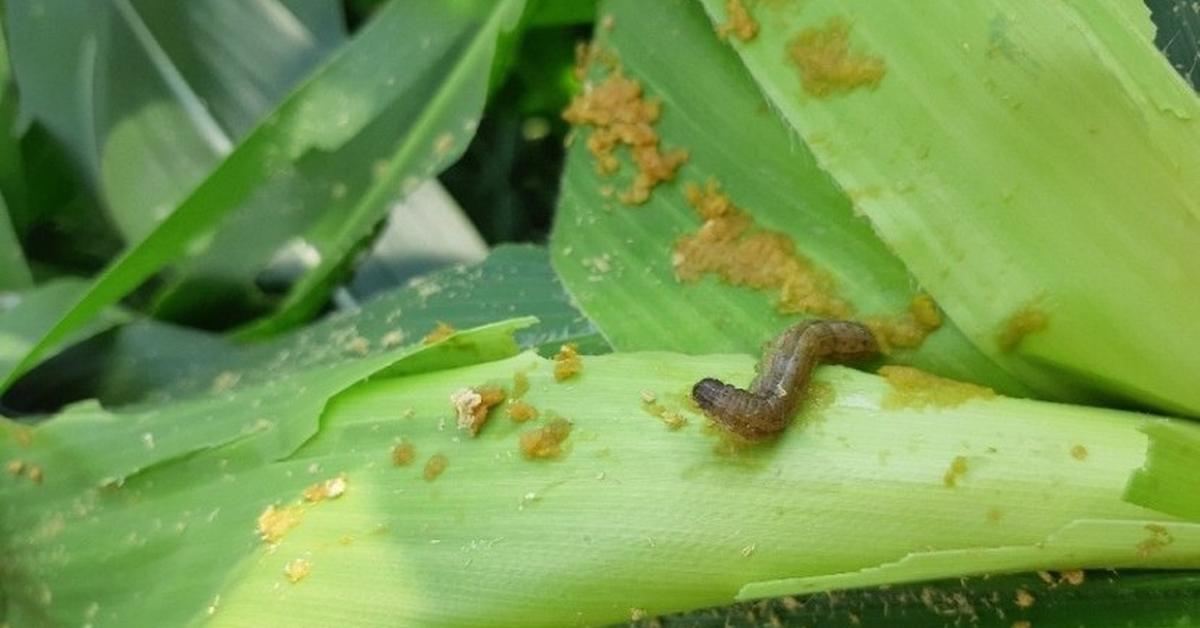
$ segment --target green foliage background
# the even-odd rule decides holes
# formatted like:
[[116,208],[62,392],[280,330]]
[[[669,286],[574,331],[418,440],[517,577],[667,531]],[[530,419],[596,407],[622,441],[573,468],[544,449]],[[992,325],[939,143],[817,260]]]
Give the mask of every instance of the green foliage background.
[[[1142,342],[1188,326],[1199,302],[1173,288],[1187,283],[1197,216],[1164,211],[1192,186],[1200,12],[1183,0],[1015,8],[1096,47],[1112,74],[1079,78],[1085,95],[1103,103],[1115,75],[1138,106],[1085,109],[1067,99],[1028,106],[1002,137],[987,140],[989,103],[955,99],[970,62],[945,61],[945,82],[818,103],[795,95],[795,70],[778,57],[785,38],[819,14],[846,12],[907,86],[904,63],[944,44],[938,33],[969,39],[995,36],[948,6],[918,14],[851,1],[750,3],[766,17],[758,44],[724,41],[713,35],[727,4],[713,0],[220,1],[5,1],[0,83],[0,459],[41,466],[43,481],[18,473],[0,478],[0,622],[9,625],[268,625],[287,612],[290,623],[533,625],[592,624],[689,625],[1192,625],[1197,608],[1196,427],[1109,410],[1006,399],[953,412],[885,412],[880,380],[841,368],[823,371],[831,408],[807,408],[799,421],[821,426],[766,448],[723,458],[686,395],[690,381],[713,373],[743,382],[762,343],[796,319],[776,312],[768,295],[706,279],[692,286],[675,280],[669,246],[702,223],[681,194],[682,184],[716,178],[762,227],[788,234],[866,315],[900,311],[922,289],[934,287],[950,318],[921,348],[888,359],[1020,397],[1197,416],[1195,334],[1146,352]],[[577,42],[595,37],[665,110],[656,127],[667,145],[687,145],[690,162],[643,207],[624,208],[606,195],[582,140],[571,141],[560,113],[584,84],[573,72]],[[1057,176],[1100,200],[1094,223],[1077,229],[1109,243],[1088,252],[1098,270],[1035,278],[1061,254],[975,212],[995,181],[1043,176],[1044,164],[1002,158],[1041,119],[1045,138],[1073,124],[1132,130]],[[479,441],[460,441],[445,399],[462,385],[508,384],[514,371],[531,369],[535,405],[576,423],[567,459],[533,464],[515,456],[519,426],[494,420]],[[901,155],[928,125],[878,122],[880,98],[899,119],[913,101],[942,116],[943,173],[973,158],[1000,168],[949,176],[918,201],[862,199],[846,183],[915,177]],[[1042,288],[1072,329],[1004,356],[984,339],[996,316]],[[345,498],[311,506],[293,536],[268,551],[253,526],[266,505],[294,503],[305,487],[341,472],[352,482]],[[1162,239],[1104,273],[1106,255],[1127,242],[1105,222],[1128,218],[1128,198],[1160,211],[1141,225]],[[944,500],[939,470],[961,449],[997,477],[965,501]],[[397,438],[450,454],[451,468],[434,484],[387,463]],[[585,375],[567,386],[554,383],[546,358],[570,341],[585,353]],[[887,479],[865,472],[876,448],[919,431]],[[691,420],[679,434],[665,430],[638,401],[647,389]],[[990,278],[977,275],[1000,250],[1041,263]],[[969,520],[987,504],[1018,512],[1001,532]],[[1014,570],[1139,567],[1088,571],[1082,586]],[[1131,551],[1149,528],[1170,523],[1172,537],[1160,552]],[[1100,444],[1086,469],[1061,453],[1086,438]],[[978,237],[974,267],[938,247]],[[291,585],[280,574],[297,557],[313,562],[313,576]],[[1141,132],[1159,143],[1122,153],[1139,168],[1112,157]],[[464,331],[436,344],[421,342],[442,321]],[[940,222],[922,210],[946,199],[961,211]],[[1149,310],[1143,325],[1119,327],[1123,315]],[[877,531],[854,528],[861,518],[892,520]],[[1012,208],[1039,217],[1043,196]],[[1011,9],[980,2],[978,15]],[[1061,227],[1079,214],[1046,218]]]

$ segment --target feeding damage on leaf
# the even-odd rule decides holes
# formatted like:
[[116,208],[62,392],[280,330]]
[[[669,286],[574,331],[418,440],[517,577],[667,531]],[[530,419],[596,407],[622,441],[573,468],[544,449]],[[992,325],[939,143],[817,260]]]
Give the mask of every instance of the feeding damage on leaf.
[[749,9],[742,0],[726,0],[725,6],[727,21],[716,27],[717,35],[724,40],[731,34],[737,37],[742,42],[752,41],[758,35],[759,25],[750,13]]
[[849,42],[850,25],[844,18],[834,17],[820,28],[809,28],[800,32],[787,46],[787,58],[799,69],[803,90],[812,96],[821,97],[848,92],[864,87],[873,88],[882,80],[886,70],[884,60],[880,57],[851,50]]
[[[694,234],[684,234],[676,243],[672,259],[677,279],[683,282],[697,282],[704,274],[714,274],[730,285],[777,292],[776,309],[783,314],[807,314],[824,318],[851,319],[855,308],[839,294],[834,277],[797,251],[793,241],[787,234],[758,227],[749,213],[736,205],[711,178],[703,189],[691,182],[684,190],[687,200],[704,222]],[[921,293],[914,296],[907,311],[898,315],[866,317],[863,322],[871,329],[881,350],[886,353],[895,348],[913,349],[919,347],[926,337],[942,325],[942,317],[930,295]]]
[[879,369],[878,373],[883,376],[889,385],[889,389],[882,402],[882,406],[887,409],[906,408],[953,408],[974,399],[991,399],[997,395],[990,388],[940,377],[912,367],[897,365],[887,365]]

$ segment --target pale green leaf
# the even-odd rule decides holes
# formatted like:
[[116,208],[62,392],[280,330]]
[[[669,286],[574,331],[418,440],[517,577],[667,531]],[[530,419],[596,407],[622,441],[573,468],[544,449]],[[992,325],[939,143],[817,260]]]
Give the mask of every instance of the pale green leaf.
[[[1186,333],[1200,317],[1194,279],[1200,271],[1200,161],[1200,100],[1155,47],[1148,10],[1140,3],[943,3],[912,12],[908,6],[841,0],[822,0],[756,8],[761,30],[752,43],[734,44],[760,89],[814,153],[820,166],[854,196],[876,231],[979,349],[1032,386],[1079,386],[1102,395],[1193,415],[1199,413],[1200,336]],[[816,96],[806,89],[786,50],[804,32],[834,33],[841,24],[852,64],[878,58],[886,68],[878,84]],[[1006,353],[1003,340],[1024,313],[1043,313],[1046,328],[1032,331]],[[703,0],[716,22],[725,20],[720,0]]]
[[1200,486],[1200,477],[1195,473],[1194,463],[1200,459],[1200,426],[1176,422],[1155,420],[1146,422],[1142,429],[1147,434],[1149,441],[1145,465],[1132,474],[1126,489],[1125,499],[1135,504],[1194,521],[1200,520],[1200,503],[1196,500]]
[[[918,290],[904,267],[855,212],[853,203],[817,166],[810,152],[774,114],[736,57],[715,35],[699,4],[678,0],[648,3],[622,0],[602,3],[601,12],[613,17],[613,29],[598,28],[599,45],[619,57],[624,74],[641,82],[647,99],[661,99],[664,112],[655,127],[665,148],[685,147],[691,155],[673,183],[659,186],[645,205],[632,207],[619,203],[609,189],[627,186],[631,165],[626,161],[621,178],[598,177],[585,144],[589,132],[583,128],[570,149],[551,245],[554,266],[585,312],[618,350],[659,349],[688,352],[727,351],[757,352],[761,344],[802,317],[778,313],[768,292],[726,285],[712,277],[685,284],[676,278],[671,258],[677,239],[700,228],[702,221],[683,196],[681,183],[705,184],[711,177],[764,228],[780,232],[794,240],[797,250],[835,278],[840,294],[856,306],[859,317],[902,315]],[[949,321],[916,352],[899,352],[893,357],[954,378],[979,382],[1019,395],[1030,391],[980,354]],[[664,36],[688,42],[687,46],[662,45]]]
[[[404,15],[405,33],[415,33],[415,45],[429,49],[436,40],[446,61],[423,67],[413,64],[425,89],[409,91],[410,98],[399,100],[395,109],[380,117],[347,149],[349,156],[337,152],[311,163],[335,186],[342,185],[345,201],[333,199],[324,203],[323,212],[301,237],[315,249],[317,260],[273,313],[240,332],[247,337],[267,335],[304,323],[321,307],[333,285],[342,278],[356,248],[381,221],[399,193],[404,196],[416,190],[422,180],[432,177],[460,156],[474,132],[487,95],[488,79],[500,38],[513,30],[524,9],[524,0],[504,0],[494,3],[467,3],[459,5],[412,4]],[[388,53],[403,61],[408,59],[400,49]],[[224,247],[212,247],[213,256],[223,256]],[[397,32],[397,45],[408,38]],[[407,82],[400,77],[391,76],[392,81]],[[185,298],[183,302],[194,305],[194,300]]]
[[[1122,501],[1125,479],[1144,462],[1146,441],[1137,414],[1001,398],[972,400],[955,408],[899,408],[883,379],[838,367],[823,368],[816,379],[819,393],[777,443],[730,452],[684,399],[694,380],[712,375],[743,384],[753,375],[749,356],[687,356],[665,352],[587,357],[577,378],[556,382],[549,362],[531,353],[457,369],[434,347],[395,362],[392,370],[339,393],[327,405],[298,407],[282,381],[216,395],[206,411],[183,417],[197,402],[164,405],[118,417],[80,409],[36,427],[23,448],[18,437],[0,444],[4,456],[43,468],[40,486],[19,475],[0,485],[2,517],[14,532],[6,534],[6,588],[13,622],[70,621],[83,616],[97,625],[178,623],[211,615],[223,625],[264,625],[286,620],[297,625],[469,624],[474,626],[595,624],[728,602],[734,598],[1006,571],[1103,567],[1197,567],[1200,527]],[[516,372],[526,372],[532,387],[523,399],[543,413],[536,423],[514,424],[499,410],[476,439],[456,429],[451,396],[465,386],[511,385]],[[302,507],[304,517],[273,548],[256,538],[256,519],[270,505],[299,504],[304,487],[338,477],[345,478],[345,495]],[[573,428],[558,459],[531,462],[520,455],[519,437],[556,414],[570,419]],[[168,444],[167,424],[205,431],[206,418],[227,425],[227,445],[181,457],[152,453]],[[674,432],[644,409],[644,390],[691,422]],[[434,481],[422,479],[422,465],[435,452],[446,456],[448,468]],[[119,460],[106,433],[124,434],[139,465]],[[415,462],[394,467],[390,448],[402,439],[415,447]],[[103,479],[130,468],[143,468],[119,486],[102,490]],[[307,561],[308,574],[293,584],[284,571],[295,560]],[[244,435],[229,414],[270,425]],[[319,368],[296,374],[313,386],[328,386]],[[944,475],[960,455],[967,466],[950,487]],[[481,343],[455,343],[463,360]]]
[[[376,121],[393,122],[383,112],[410,106],[420,109],[425,102],[412,98],[413,83],[387,80],[405,61],[395,48],[399,45],[420,47],[423,38],[397,40],[395,34],[406,32],[408,18],[415,5],[399,2],[390,4],[300,86],[242,142],[187,198],[147,236],[110,264],[80,300],[62,314],[40,342],[36,343],[0,387],[7,388],[15,378],[38,362],[47,346],[53,345],[104,308],[117,301],[168,264],[212,245],[213,231],[229,234],[230,221],[235,224],[241,213],[233,211],[283,180],[294,180],[298,175],[292,164],[303,162],[317,168],[345,145],[385,141],[388,136],[377,134]],[[211,284],[194,294],[207,296],[202,309],[187,308],[189,313],[234,311],[234,304],[222,299],[218,284]],[[348,241],[339,240],[316,267],[327,271],[335,259],[342,263]],[[477,16],[478,5],[444,5],[461,16]],[[268,239],[282,235],[263,230],[234,231],[240,236]],[[436,147],[409,143],[400,143],[417,154],[426,155]],[[358,232],[345,223],[333,231],[349,236]],[[510,0],[492,15],[506,15],[515,0]],[[367,215],[360,213],[350,216],[360,227]],[[402,160],[389,163],[397,167],[412,164]],[[383,187],[375,186],[372,194],[384,195]],[[426,125],[437,117],[417,117]],[[232,258],[239,247],[223,250]],[[372,172],[358,172],[365,179],[373,178]],[[336,222],[336,211],[323,214]],[[430,45],[441,39],[431,36]],[[333,276],[322,274],[326,282]]]
[[[12,378],[22,360],[51,326],[55,315],[77,299],[87,290],[87,281],[76,279],[57,279],[22,292],[12,292],[0,293],[0,376]],[[70,344],[91,336],[128,320],[128,316],[118,310],[109,309],[72,331],[57,342],[46,346],[48,356]]]

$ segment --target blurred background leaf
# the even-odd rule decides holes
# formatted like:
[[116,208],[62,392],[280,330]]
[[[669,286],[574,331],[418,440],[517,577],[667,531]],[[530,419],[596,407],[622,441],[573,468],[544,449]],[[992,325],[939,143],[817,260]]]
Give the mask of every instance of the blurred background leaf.
[[322,58],[345,39],[337,0],[265,0],[261,2],[224,2],[217,0],[171,3],[148,0],[101,0],[81,4],[67,0],[8,2],[6,19],[14,70],[21,91],[23,116],[43,123],[66,148],[128,243],[142,240]]
[[26,263],[19,240],[12,228],[8,210],[4,198],[0,195],[0,292],[21,289],[30,287],[32,283],[32,275]]
[[[55,315],[77,299],[87,290],[88,282],[80,279],[59,278],[39,285],[22,292],[0,292],[0,378],[10,376],[34,345],[43,337],[53,321]],[[97,316],[74,330],[59,342],[47,347],[47,354],[51,355],[73,343],[130,320],[129,314],[115,308],[104,310]]]
[[[184,269],[211,263],[219,271],[184,291],[177,280],[158,301],[159,312],[178,306],[178,319],[226,325],[243,319],[246,292],[226,287],[252,283],[264,263],[298,234],[284,218],[294,209],[308,230],[299,242],[310,265],[298,288],[291,290],[280,316],[258,327],[261,334],[299,323],[323,303],[317,296],[330,290],[353,260],[352,254],[384,215],[399,186],[409,191],[454,156],[474,129],[485,92],[477,73],[487,71],[498,34],[520,14],[521,2],[510,0],[493,6],[479,3],[425,4],[391,3],[296,90],[148,235],[111,264],[82,299],[64,315],[17,369],[18,374],[36,362],[39,352],[185,254],[193,258]],[[300,207],[257,202],[293,184],[307,188]],[[411,96],[428,93],[436,84],[438,97],[429,102]],[[237,209],[247,202],[267,213]],[[357,158],[335,158],[344,149]]]
[[[409,98],[399,98],[341,149],[298,162],[298,171],[307,183],[328,182],[329,196],[318,219],[301,234],[302,242],[313,249],[308,268],[271,315],[250,325],[242,334],[249,337],[269,335],[304,322],[321,308],[333,286],[344,278],[354,260],[353,255],[378,225],[399,194],[407,195],[459,157],[479,123],[497,47],[503,48],[501,40],[517,26],[525,0],[504,0],[494,3],[452,3],[439,10],[440,4],[416,4],[397,21],[405,30],[391,33],[394,42],[389,54],[409,61],[384,80],[410,85]],[[156,307],[160,313],[195,311],[187,284],[166,292]],[[207,258],[222,265],[222,277],[232,277],[237,270],[229,267],[226,250],[244,248],[214,240]],[[394,49],[411,40],[415,45],[408,51]],[[256,239],[257,250],[269,250],[269,244]],[[247,229],[234,229],[239,238],[246,238]],[[392,3],[387,10],[394,11],[405,3]]]

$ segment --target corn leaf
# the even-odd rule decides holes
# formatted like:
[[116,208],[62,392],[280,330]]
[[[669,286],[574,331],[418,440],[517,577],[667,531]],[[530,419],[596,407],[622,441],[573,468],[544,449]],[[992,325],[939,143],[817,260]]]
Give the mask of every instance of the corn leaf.
[[[82,405],[32,429],[9,426],[0,457],[21,462],[26,470],[0,484],[9,619],[19,625],[86,620],[98,625],[176,624],[208,617],[227,625],[294,623],[533,625],[610,622],[759,596],[1005,571],[1102,567],[1197,567],[1200,527],[1124,502],[1121,493],[1129,473],[1144,464],[1146,440],[1139,415],[1003,398],[974,399],[956,407],[904,407],[882,378],[838,367],[821,368],[813,397],[794,428],[771,446],[730,450],[683,399],[694,380],[710,375],[745,384],[754,370],[749,356],[634,353],[587,357],[575,378],[556,382],[552,363],[531,353],[489,362],[516,348],[502,338],[517,322],[472,332],[410,354],[387,354],[344,365],[320,367],[196,399],[116,414]],[[523,399],[542,413],[536,422],[517,425],[497,411],[476,439],[457,429],[450,397],[465,386],[511,385],[516,372],[526,372],[530,387]],[[527,461],[520,451],[521,434],[544,427],[555,413],[570,420],[571,430],[558,457]],[[270,505],[299,517],[299,523],[263,542],[256,523]],[[303,490],[333,479],[344,483],[344,496],[306,503]],[[644,391],[689,423],[673,431],[646,406]],[[440,452],[448,465],[436,480],[422,479],[424,462]],[[414,462],[396,467],[391,447],[402,442],[414,447]],[[28,467],[39,467],[41,484],[28,478]]]
[[[292,164],[303,161],[318,162],[344,145],[381,139],[372,135],[373,125],[385,111],[411,105],[413,84],[387,79],[405,60],[396,54],[396,33],[407,32],[409,12],[419,7],[399,1],[389,5],[299,87],[239,145],[189,196],[144,238],[111,263],[77,302],[63,312],[46,334],[0,385],[1,390],[40,360],[46,348],[61,341],[67,334],[131,291],[168,264],[190,254],[196,254],[213,244],[213,235],[236,210],[279,176],[295,176]],[[191,295],[205,294],[213,299],[191,312],[236,312],[236,303],[219,300],[219,285],[211,284]],[[325,272],[334,259],[341,265],[347,241],[325,241],[336,250],[325,251],[316,267]],[[475,5],[437,5],[473,25],[480,9]],[[513,1],[494,6],[489,26],[494,32],[514,10]],[[408,157],[426,156],[435,152],[435,146],[404,144]],[[391,181],[400,169],[415,165],[409,159],[389,162],[386,180]],[[239,231],[240,236],[269,240],[274,236],[268,231]],[[437,118],[425,116],[417,129],[423,131]],[[352,214],[352,222],[361,227],[363,214]],[[337,228],[333,230],[348,237],[359,232]],[[229,252],[230,259],[241,247],[213,249]],[[421,39],[404,39],[409,45],[420,46]],[[449,76],[461,81],[462,75],[453,73]],[[262,252],[257,241],[253,250]],[[230,307],[214,307],[217,302]]]
[[1126,489],[1125,498],[1132,503],[1191,520],[1200,520],[1200,506],[1195,498],[1200,487],[1200,478],[1196,474],[1195,461],[1200,459],[1200,428],[1194,425],[1163,421],[1151,421],[1142,426],[1149,439],[1148,450],[1145,465],[1133,474]]
[[[0,313],[0,376],[10,377],[20,362],[46,332],[55,314],[74,301],[87,290],[87,282],[76,279],[60,279],[47,282],[23,292],[3,294],[3,309]],[[75,329],[59,343],[48,347],[46,352],[53,354],[70,344],[91,336],[128,320],[128,316],[119,310],[109,309],[79,328]]]
[[[800,317],[778,312],[769,292],[727,285],[710,276],[692,284],[678,281],[671,260],[678,238],[698,230],[703,222],[682,195],[682,183],[704,184],[711,176],[760,226],[786,234],[805,257],[834,277],[839,291],[864,316],[904,313],[917,291],[905,268],[854,211],[852,203],[817,166],[810,152],[772,112],[754,83],[729,48],[717,40],[700,6],[679,0],[648,3],[621,0],[602,3],[600,14],[612,17],[613,28],[596,30],[600,47],[619,57],[624,74],[641,82],[646,98],[662,100],[662,115],[655,127],[665,147],[686,147],[690,156],[674,183],[660,185],[643,207],[619,204],[610,189],[627,186],[628,177],[598,177],[585,144],[587,130],[570,147],[551,244],[552,259],[569,292],[617,350],[659,349],[686,352],[756,352],[763,343]],[[980,382],[1014,394],[1031,394],[1029,388],[989,362],[949,323],[929,337],[918,352],[898,352],[895,358],[958,379]],[[687,46],[660,46],[664,33],[688,42]]]
[[115,330],[111,335],[75,347],[35,369],[9,392],[6,398],[15,407],[54,408],[69,400],[96,397],[107,407],[139,402],[160,403],[207,393],[221,380],[243,386],[265,382],[284,372],[348,362],[398,349],[416,347],[441,321],[463,330],[513,316],[536,316],[540,322],[516,332],[517,346],[552,353],[563,343],[576,342],[586,353],[604,353],[608,348],[586,319],[572,306],[551,269],[545,248],[524,245],[498,246],[481,264],[451,268],[416,279],[405,287],[382,293],[357,309],[337,313],[304,328],[255,344],[237,344],[221,336],[149,320],[138,321]]
[[[269,335],[302,323],[318,311],[335,283],[342,279],[358,246],[371,235],[397,197],[414,192],[421,181],[434,176],[460,156],[473,135],[485,102],[493,60],[502,39],[513,31],[524,9],[524,0],[503,0],[494,3],[474,2],[451,4],[393,3],[407,8],[399,19],[405,31],[392,33],[393,46],[408,44],[409,50],[390,50],[388,54],[402,62],[385,81],[408,85],[407,98],[401,98],[342,150],[300,164],[298,176],[315,180],[314,191],[326,189],[335,197],[341,189],[345,200],[314,194],[321,212],[302,237],[315,248],[318,258],[272,315],[241,332],[246,337]],[[186,285],[168,293],[160,307],[189,311],[197,304]],[[211,250],[208,261],[229,267],[219,242]],[[168,304],[171,298],[181,301],[183,306]],[[426,63],[410,63],[409,58],[422,59]],[[235,237],[243,240],[248,235],[240,231]],[[433,230],[426,237],[437,236]]]
[[20,244],[13,230],[4,196],[0,196],[0,291],[9,291],[27,288],[32,285],[32,276],[26,261]]
[[[1194,298],[1194,278],[1200,275],[1200,166],[1200,100],[1155,47],[1148,9],[1139,3],[1002,3],[941,4],[917,13],[897,5],[832,0],[759,7],[755,14],[762,28],[753,42],[733,44],[764,94],[814,152],[819,165],[853,197],[876,231],[980,351],[1026,381],[1047,381],[1093,389],[1100,395],[1192,415],[1200,414],[1200,391],[1192,375],[1200,369],[1200,336],[1178,333],[1200,319],[1200,302]],[[848,78],[860,64],[880,69],[877,85],[860,85]],[[726,20],[722,1],[703,0],[715,23]]]
[[42,121],[68,149],[129,243],[143,239],[318,62],[343,39],[336,2],[279,0],[250,3],[232,3],[208,0],[173,4],[141,0],[101,0],[80,5],[71,1],[53,0],[38,3],[9,2],[6,19],[24,115]]
[[21,161],[17,137],[12,127],[16,115],[17,99],[11,75],[7,46],[2,32],[0,32],[0,128],[4,128],[0,135],[0,291],[25,289],[32,285],[32,276],[14,228],[12,213],[9,206],[12,201],[24,202],[25,186],[21,176]]

